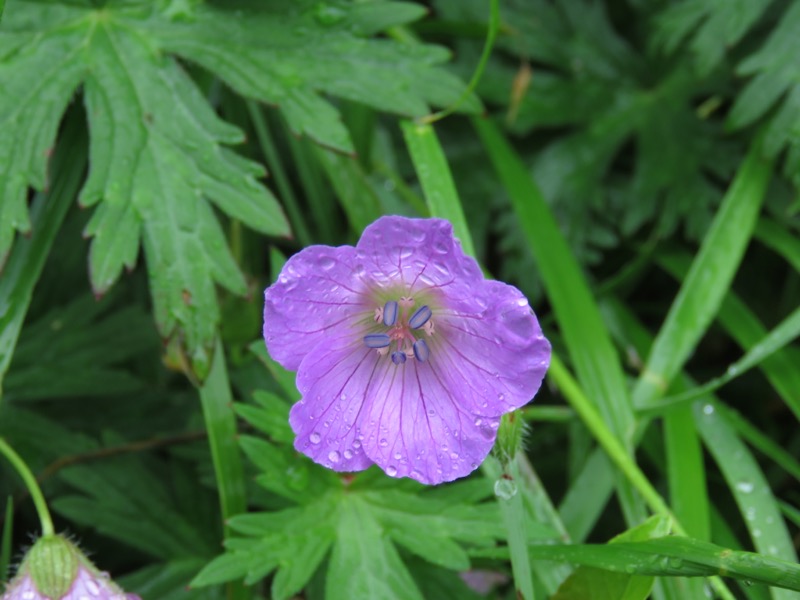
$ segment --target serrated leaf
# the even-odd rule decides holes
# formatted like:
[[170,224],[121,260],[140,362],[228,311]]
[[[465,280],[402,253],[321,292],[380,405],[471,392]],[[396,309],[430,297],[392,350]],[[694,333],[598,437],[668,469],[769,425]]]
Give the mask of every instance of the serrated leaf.
[[326,600],[349,600],[353,598],[390,598],[398,600],[422,600],[421,594],[395,549],[382,533],[380,525],[367,505],[357,497],[345,495],[339,505],[339,521],[337,531],[337,541],[333,548],[326,580]]
[[265,433],[277,442],[289,444],[294,440],[294,433],[289,425],[289,405],[282,399],[272,394],[258,390],[253,395],[259,406],[255,406],[242,403],[234,403],[234,410],[238,415],[257,429]]
[[708,74],[722,59],[726,50],[735,45],[755,23],[770,4],[771,0],[684,0],[670,6],[659,15],[658,19],[656,40],[670,52],[674,51],[683,40],[690,37],[689,45],[695,57],[698,70],[702,74]]
[[152,31],[164,17],[157,14],[150,20],[146,11],[112,5],[98,9],[19,2],[7,20],[7,31],[0,35],[0,55],[7,57],[0,68],[0,79],[11,82],[0,93],[0,114],[4,115],[0,159],[6,170],[0,172],[0,186],[9,200],[2,203],[0,223],[0,257],[6,254],[15,229],[29,230],[24,195],[28,183],[40,189],[45,185],[46,151],[53,143],[58,122],[75,88],[82,82],[90,129],[90,174],[79,198],[84,206],[100,203],[85,231],[94,238],[90,254],[90,273],[95,293],[104,293],[118,278],[123,267],[131,268],[136,261],[140,240],[144,245],[151,277],[156,320],[164,338],[180,332],[198,376],[205,376],[219,317],[214,282],[238,293],[246,293],[244,280],[226,246],[226,240],[208,201],[262,233],[285,236],[289,229],[278,203],[256,180],[263,170],[222,146],[243,140],[241,132],[218,118],[183,69],[159,47]]
[[729,115],[729,122],[732,127],[739,128],[747,126],[761,118],[777,105],[777,109],[769,122],[764,139],[764,151],[770,156],[774,156],[789,142],[790,148],[786,166],[787,175],[796,181],[800,181],[800,142],[798,110],[800,103],[800,85],[797,80],[800,75],[800,38],[797,33],[800,22],[800,5],[792,2],[762,47],[743,61],[736,70],[741,75],[754,77],[736,99]]
[[[390,40],[367,40],[353,35],[351,28],[373,30],[379,16],[386,22],[402,22],[409,17],[407,5],[382,4],[384,14],[367,16],[345,3],[328,4],[306,1],[294,2],[291,11],[281,2],[230,2],[224,10],[208,5],[199,8],[193,21],[159,28],[157,35],[163,47],[218,74],[239,93],[280,107],[293,131],[307,135],[327,147],[352,153],[352,144],[334,106],[320,96],[320,92],[363,103],[380,110],[421,117],[429,112],[432,105],[445,106],[454,102],[463,90],[462,82],[437,66],[448,59],[449,54],[444,48],[414,44],[403,44]],[[481,107],[473,97],[464,109],[473,112]],[[398,8],[407,13],[401,17],[390,14]]]
[[[213,529],[198,526],[179,510],[169,492],[147,467],[135,457],[126,456],[95,463],[69,467],[60,472],[60,477],[81,493],[60,496],[51,503],[55,510],[77,523],[93,527],[101,532],[149,555],[164,559],[185,558],[211,554],[215,545]],[[196,489],[194,501],[202,501],[207,492]],[[208,491],[209,502],[212,497]]]
[[[420,594],[394,545],[398,544],[432,563],[456,570],[469,568],[469,558],[461,544],[491,546],[504,535],[496,503],[468,505],[448,496],[418,495],[397,489],[398,483],[384,490],[363,490],[355,483],[343,490],[336,475],[318,466],[309,464],[314,480],[327,473],[338,485],[296,498],[302,505],[268,513],[255,513],[236,516],[230,520],[230,527],[240,535],[226,541],[227,553],[208,564],[192,585],[206,585],[243,577],[247,583],[255,583],[277,569],[273,585],[273,597],[284,598],[301,591],[332,546],[332,552],[328,565],[326,598],[420,598]],[[254,458],[263,459],[265,469],[278,462],[270,455],[269,444],[251,438],[248,443]]]

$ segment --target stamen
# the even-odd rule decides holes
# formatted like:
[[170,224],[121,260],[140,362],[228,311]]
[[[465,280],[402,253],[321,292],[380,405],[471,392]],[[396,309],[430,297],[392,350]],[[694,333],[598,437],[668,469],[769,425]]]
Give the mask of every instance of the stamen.
[[426,304],[415,311],[409,320],[408,324],[411,329],[418,329],[423,326],[432,317],[432,311]]
[[397,365],[405,363],[407,358],[405,353],[400,351],[394,351],[391,356],[393,363]]
[[429,349],[426,343],[423,339],[419,339],[413,343],[413,349],[414,355],[418,361],[423,362],[427,361],[430,353]]
[[364,336],[364,342],[367,347],[372,348],[381,348],[388,347],[391,342],[389,335],[380,333],[370,334]]
[[383,322],[385,326],[392,326],[396,323],[398,314],[398,302],[394,301],[386,301],[383,311]]

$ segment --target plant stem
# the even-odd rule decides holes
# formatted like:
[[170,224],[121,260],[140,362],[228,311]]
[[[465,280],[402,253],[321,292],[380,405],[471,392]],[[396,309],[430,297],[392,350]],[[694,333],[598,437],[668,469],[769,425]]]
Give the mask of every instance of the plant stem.
[[0,451],[8,460],[16,470],[24,482],[30,494],[38,514],[43,538],[54,534],[54,529],[53,522],[41,489],[31,471],[23,460],[4,439],[0,437]]

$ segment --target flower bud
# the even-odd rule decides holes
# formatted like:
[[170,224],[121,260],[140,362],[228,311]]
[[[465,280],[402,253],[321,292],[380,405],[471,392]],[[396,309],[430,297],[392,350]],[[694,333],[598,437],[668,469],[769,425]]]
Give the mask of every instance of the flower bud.
[[73,543],[58,535],[48,535],[37,540],[24,557],[15,577],[10,581],[5,592],[0,600],[141,600],[137,595],[127,594],[111,581],[107,574],[101,572],[83,555]]

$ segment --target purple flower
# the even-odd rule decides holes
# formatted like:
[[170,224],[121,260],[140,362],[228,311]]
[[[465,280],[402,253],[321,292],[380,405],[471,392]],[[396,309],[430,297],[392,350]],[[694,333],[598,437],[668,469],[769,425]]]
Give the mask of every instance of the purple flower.
[[99,572],[89,560],[72,543],[60,536],[53,535],[40,538],[26,554],[15,577],[9,583],[5,592],[0,600],[141,600],[138,595],[124,593],[105,573]]
[[277,281],[265,291],[264,336],[271,356],[288,370],[297,370],[297,386],[303,397],[291,410],[290,423],[296,435],[295,448],[319,463],[337,471],[358,471],[377,463],[390,477],[409,477],[431,485],[466,476],[481,463],[493,446],[501,415],[527,404],[540,386],[549,363],[550,347],[525,297],[514,287],[484,278],[475,260],[465,255],[447,220],[382,217],[366,228],[356,247],[309,246],[288,260]]

